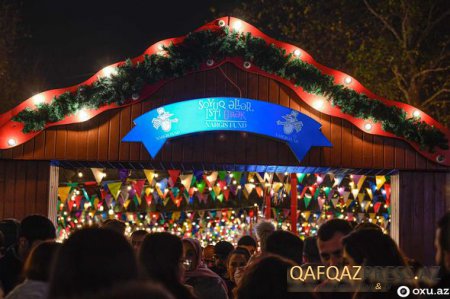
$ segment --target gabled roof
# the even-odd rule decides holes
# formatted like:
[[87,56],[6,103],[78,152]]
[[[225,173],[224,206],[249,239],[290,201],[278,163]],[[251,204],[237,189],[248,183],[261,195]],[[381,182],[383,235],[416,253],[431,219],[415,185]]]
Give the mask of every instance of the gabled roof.
[[[425,113],[414,107],[404,103],[385,99],[376,95],[367,89],[354,78],[342,72],[324,66],[315,61],[307,52],[296,46],[276,40],[266,35],[248,23],[233,17],[222,17],[204,25],[189,35],[163,40],[152,45],[141,55],[128,62],[122,61],[104,68],[87,80],[74,86],[42,92],[26,100],[14,108],[0,116],[0,149],[7,149],[23,143],[35,137],[42,130],[23,132],[28,130],[23,121],[17,121],[26,109],[37,115],[36,109],[42,109],[41,103],[46,103],[51,105],[69,95],[79,93],[82,88],[103,84],[118,68],[135,67],[150,57],[164,56],[169,59],[167,47],[182,47],[191,36],[197,33],[214,32],[223,32],[237,37],[248,33],[247,38],[256,38],[265,41],[267,48],[282,56],[284,61],[295,60],[319,79],[329,79],[336,90],[359,96],[371,105],[376,104],[380,107],[396,107],[400,113],[405,113],[408,119],[408,124],[415,123],[438,136],[448,144],[450,137],[450,131],[441,124]],[[414,149],[430,160],[450,167],[450,150],[444,146],[439,147],[439,141],[432,146],[433,151],[421,148],[420,144],[400,134],[395,135],[384,130],[381,123],[367,119],[359,118],[343,112],[343,108],[338,105],[332,105],[333,101],[317,92],[307,92],[305,86],[296,86],[297,81],[294,76],[281,75],[280,73],[253,62],[252,57],[226,56],[204,57],[204,61],[199,65],[194,66],[189,72],[210,70],[228,62],[245,71],[259,74],[273,79],[289,87],[307,104],[325,114],[348,120],[365,133],[401,139],[411,144]],[[134,93],[128,98],[115,102],[102,103],[95,109],[84,108],[75,114],[62,116],[60,120],[53,122],[46,122],[41,125],[44,129],[55,126],[84,122],[107,110],[123,107],[145,99],[166,83],[180,74],[175,74],[170,78],[166,78],[147,84],[140,89],[138,93]],[[303,75],[297,73],[297,78]]]

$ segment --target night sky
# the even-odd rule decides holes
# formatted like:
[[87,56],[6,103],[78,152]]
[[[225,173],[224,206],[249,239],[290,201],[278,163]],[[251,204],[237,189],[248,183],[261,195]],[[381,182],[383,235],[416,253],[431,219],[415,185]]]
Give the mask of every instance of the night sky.
[[35,92],[77,84],[88,78],[97,71],[109,64],[142,54],[147,47],[162,39],[183,35],[214,19],[213,13],[209,9],[218,1],[204,0],[180,1],[159,1],[129,0],[125,1],[83,0],[72,1],[50,0],[24,0],[22,9],[23,23],[32,37],[25,42],[28,52],[37,63],[36,71],[42,82]]

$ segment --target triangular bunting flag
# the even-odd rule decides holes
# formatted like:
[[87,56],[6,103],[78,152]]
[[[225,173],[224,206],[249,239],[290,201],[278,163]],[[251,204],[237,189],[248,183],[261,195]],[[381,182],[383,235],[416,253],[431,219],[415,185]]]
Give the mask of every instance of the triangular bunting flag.
[[64,187],[58,187],[58,196],[63,204],[65,203],[67,199],[70,192],[71,188],[70,186],[66,186]]
[[111,183],[107,184],[109,190],[111,194],[114,198],[116,201],[120,192],[122,184],[122,182],[114,182],[116,183]]
[[152,170],[144,169],[143,172],[144,170],[145,177],[146,177],[149,184],[151,185],[153,181],[155,174],[156,173]]

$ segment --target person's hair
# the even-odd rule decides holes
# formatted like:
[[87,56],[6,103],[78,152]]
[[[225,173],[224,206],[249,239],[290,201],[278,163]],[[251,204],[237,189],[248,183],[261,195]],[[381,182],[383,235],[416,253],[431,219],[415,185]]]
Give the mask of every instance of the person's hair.
[[382,228],[378,225],[374,223],[370,222],[364,222],[357,224],[354,229],[356,232],[356,230],[367,229],[371,229],[380,230],[378,231],[382,232]]
[[252,246],[256,248],[257,248],[257,243],[255,239],[249,235],[243,235],[238,241],[237,246]]
[[327,241],[333,238],[334,235],[339,232],[345,235],[349,234],[352,230],[352,228],[348,221],[341,219],[331,219],[322,224],[319,228],[317,235],[319,240],[323,241]]
[[171,293],[160,285],[149,282],[127,282],[129,283],[121,284],[115,286],[108,290],[103,290],[99,292],[92,295],[77,297],[79,299],[121,299],[125,298],[130,299],[174,299]]
[[47,217],[40,215],[31,215],[24,218],[21,222],[19,228],[19,237],[23,237],[31,244],[38,240],[50,240],[56,238],[56,232],[55,227],[51,221]]
[[289,293],[287,290],[287,279],[286,279],[289,269],[296,265],[291,261],[281,257],[269,254],[256,260],[248,266],[242,278],[234,292],[236,299],[246,299],[277,298],[298,298],[298,293]]
[[110,230],[98,228],[86,228],[78,231],[74,232],[62,246],[55,261],[51,277],[49,291],[49,298],[71,297],[75,297],[97,292],[103,289],[108,289],[117,284],[137,279],[138,275],[137,265],[133,250],[131,246],[124,236]]
[[50,278],[51,268],[56,255],[61,246],[61,244],[51,241],[47,241],[41,243],[34,248],[32,250],[30,254],[26,260],[24,266],[24,274],[27,279],[47,282]]
[[293,261],[299,265],[302,264],[303,246],[303,241],[299,237],[288,231],[279,230],[272,233],[268,238],[266,242],[266,252],[269,253],[276,254]]
[[134,231],[133,231],[130,237],[132,238],[135,237],[139,237],[143,236],[141,237],[148,235],[149,233],[145,230],[136,230]]
[[257,224],[255,228],[256,234],[259,239],[261,247],[261,251],[265,251],[266,243],[267,238],[275,231],[275,227],[271,222],[267,221],[261,221],[261,222]]
[[229,242],[225,241],[220,241],[216,243],[214,247],[214,254],[219,258],[223,260],[226,260],[231,252],[234,250],[234,246]]
[[181,269],[180,261],[182,260],[183,248],[181,239],[176,236],[166,232],[162,232],[158,233],[153,233],[146,236],[143,242],[139,258],[140,262],[144,269],[145,275],[153,281],[163,284],[168,289],[174,294],[176,298],[188,298],[192,297],[191,292],[182,284]]
[[303,255],[309,263],[320,263],[321,261],[317,244],[317,237],[313,236],[304,239]]
[[247,261],[251,258],[249,251],[245,248],[241,247],[238,247],[235,249],[229,254],[228,259],[229,260],[230,260],[232,255],[243,255]]
[[343,238],[343,243],[345,250],[358,265],[369,266],[405,266],[406,264],[405,260],[397,245],[391,237],[375,229],[364,229],[362,230],[355,231]]
[[125,233],[126,226],[124,222],[116,219],[108,219],[104,221],[101,227],[107,229],[109,229],[118,233],[122,235]]
[[16,244],[18,239],[18,234],[20,223],[18,220],[14,219],[10,218],[12,219],[4,219],[0,221],[0,231],[3,233],[4,237],[4,245],[5,249],[6,249],[11,246]]
[[445,215],[440,219],[438,223],[438,227],[441,231],[440,232],[440,239],[438,240],[442,250],[446,251],[450,251],[450,211],[447,211]]

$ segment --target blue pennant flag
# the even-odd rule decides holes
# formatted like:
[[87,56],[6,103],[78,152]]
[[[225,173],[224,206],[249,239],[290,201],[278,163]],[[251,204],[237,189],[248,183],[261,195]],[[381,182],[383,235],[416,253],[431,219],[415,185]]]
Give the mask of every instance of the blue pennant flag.
[[310,117],[287,107],[266,102],[242,98],[216,97],[218,98],[204,98],[180,102],[160,107],[144,114],[134,120],[135,126],[121,141],[128,142],[142,142],[153,158],[157,155],[167,139],[193,133],[208,131],[237,131],[253,133],[277,139],[287,143],[300,162],[312,146],[321,146],[332,147],[330,143],[320,130],[321,124]]

